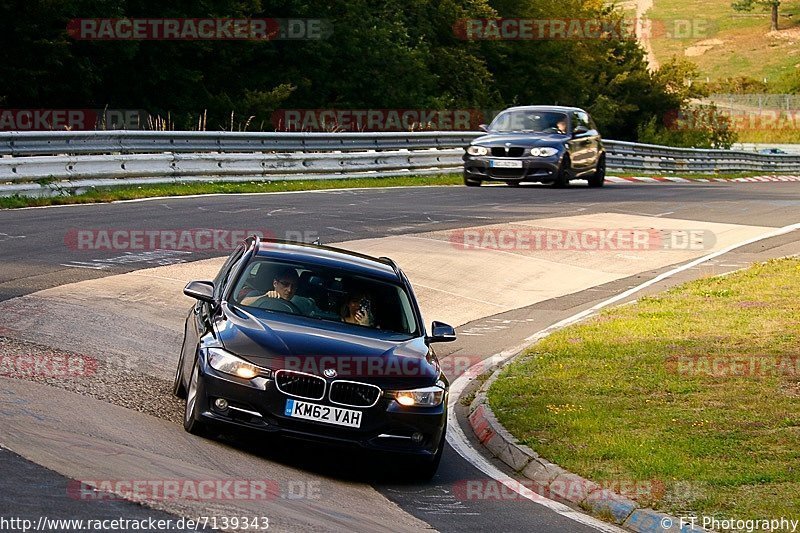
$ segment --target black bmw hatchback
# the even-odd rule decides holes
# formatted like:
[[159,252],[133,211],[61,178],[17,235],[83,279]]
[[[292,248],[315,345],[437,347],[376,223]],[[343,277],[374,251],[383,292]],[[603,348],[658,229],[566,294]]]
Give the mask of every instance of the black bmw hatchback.
[[606,157],[601,138],[593,121],[587,112],[578,108],[554,106],[525,106],[510,108],[500,113],[485,130],[488,134],[473,140],[464,155],[464,183],[468,186],[478,186],[485,181],[499,181],[515,186],[523,182],[538,182],[551,184],[557,187],[566,187],[571,180],[586,179],[590,187],[602,187],[605,181]]
[[197,301],[187,316],[184,339],[174,383],[174,393],[185,400],[184,429],[201,435],[222,424],[305,439],[330,442],[403,455],[415,464],[417,478],[430,478],[436,471],[444,448],[449,384],[430,345],[456,339],[453,327],[433,321],[430,335],[426,330],[410,284],[403,272],[389,258],[375,258],[335,248],[315,245],[261,240],[251,236],[231,254],[213,281],[192,281],[183,292]]

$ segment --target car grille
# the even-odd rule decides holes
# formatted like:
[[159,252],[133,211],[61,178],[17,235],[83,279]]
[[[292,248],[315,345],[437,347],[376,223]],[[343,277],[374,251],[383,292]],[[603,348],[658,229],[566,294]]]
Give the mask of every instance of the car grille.
[[491,152],[492,156],[499,157],[522,157],[524,152],[524,148],[518,147],[492,147]]
[[275,382],[279,391],[286,395],[301,398],[315,400],[321,400],[325,395],[326,382],[323,378],[303,373],[285,370],[280,369],[275,374]]
[[380,388],[374,385],[340,380],[332,383],[330,389],[329,398],[331,402],[336,404],[354,407],[370,407],[376,404],[382,392]]
[[506,178],[504,177],[515,178],[523,178],[525,175],[525,169],[517,169],[495,168],[491,168],[489,172],[491,177]]

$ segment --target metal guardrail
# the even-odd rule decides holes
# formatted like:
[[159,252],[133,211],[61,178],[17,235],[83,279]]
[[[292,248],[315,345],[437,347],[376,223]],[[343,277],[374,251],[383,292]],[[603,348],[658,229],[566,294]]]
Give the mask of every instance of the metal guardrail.
[[343,133],[246,132],[143,131],[117,130],[112,131],[64,132],[0,132],[0,155],[25,156],[67,154],[128,154],[169,152],[180,153],[213,152],[234,153],[272,151],[287,152],[392,150],[438,148],[459,148],[468,144],[479,133],[469,132],[419,132]]
[[[94,131],[90,132],[0,132],[0,172],[0,195],[51,195],[79,191],[91,187],[196,181],[235,181],[372,177],[460,172],[464,147],[483,132],[347,133],[303,133]],[[751,171],[773,173],[800,172],[800,155],[770,155],[741,151],[689,149],[605,140],[609,169],[643,172],[724,172]]]
[[732,172],[749,171],[775,173],[794,172],[800,171],[800,155],[789,154],[783,155],[762,154],[743,151],[696,149],[670,147],[609,140],[604,142],[607,150],[607,161],[609,168],[624,170],[660,172],[686,172],[693,173],[716,172]]

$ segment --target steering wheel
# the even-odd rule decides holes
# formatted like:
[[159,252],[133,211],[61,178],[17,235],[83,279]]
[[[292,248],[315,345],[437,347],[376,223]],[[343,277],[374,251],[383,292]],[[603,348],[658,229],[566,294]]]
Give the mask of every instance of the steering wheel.
[[290,301],[278,298],[269,297],[265,296],[253,303],[253,307],[275,311],[288,312],[292,314],[302,314],[298,307]]

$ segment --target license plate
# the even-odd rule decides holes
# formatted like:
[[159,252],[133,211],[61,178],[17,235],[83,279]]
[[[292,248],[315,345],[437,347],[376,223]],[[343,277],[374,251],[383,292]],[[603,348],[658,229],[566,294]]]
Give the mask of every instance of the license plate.
[[516,160],[490,160],[490,166],[494,168],[522,168],[522,161]]
[[292,399],[288,399],[285,408],[285,415],[290,417],[316,421],[331,424],[356,428],[360,427],[363,412],[359,411],[305,402]]

